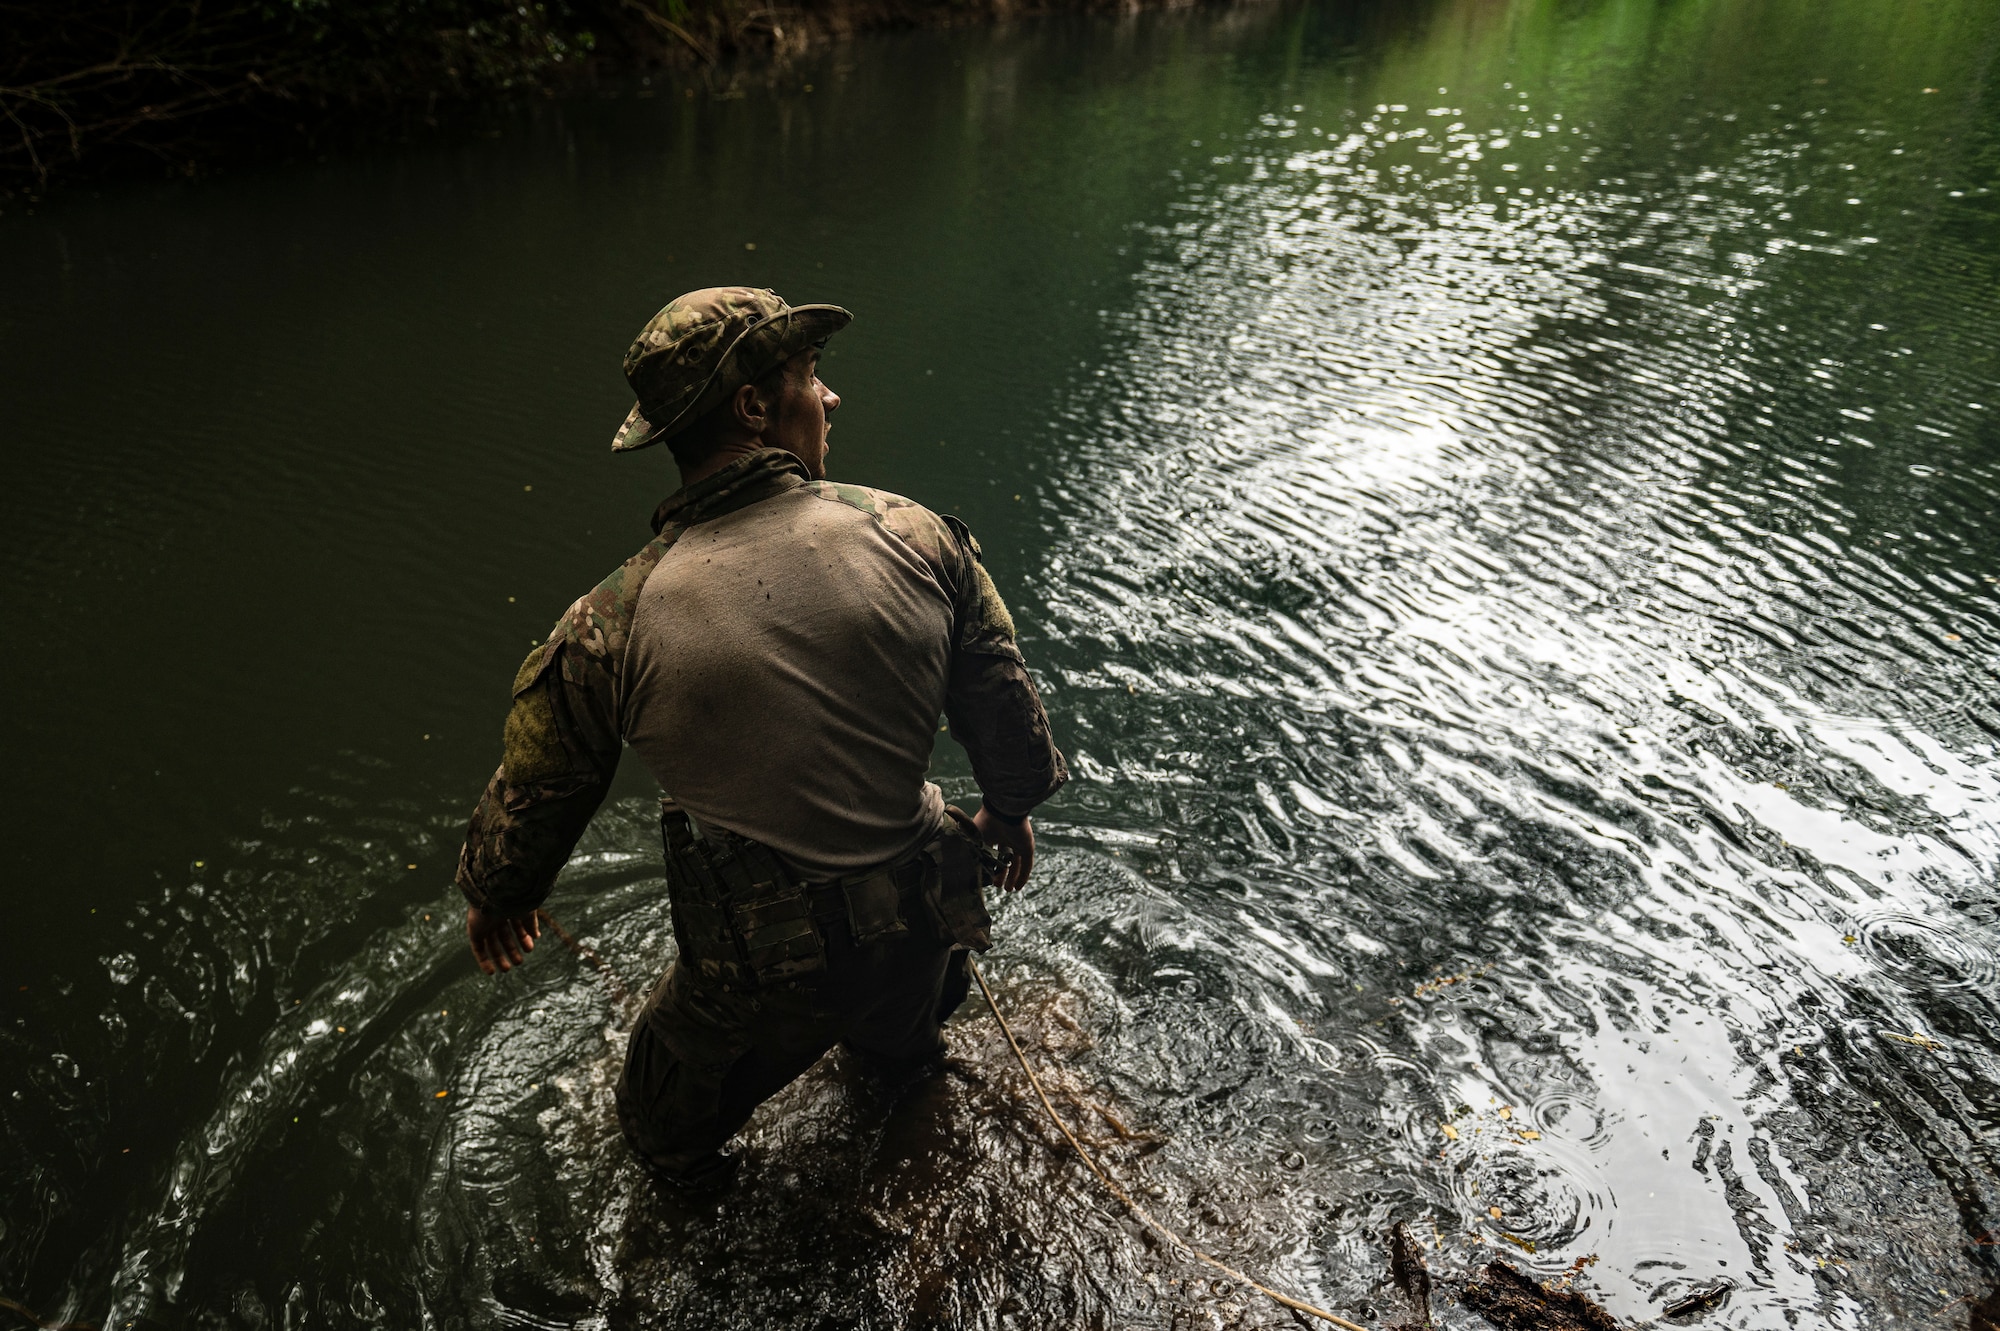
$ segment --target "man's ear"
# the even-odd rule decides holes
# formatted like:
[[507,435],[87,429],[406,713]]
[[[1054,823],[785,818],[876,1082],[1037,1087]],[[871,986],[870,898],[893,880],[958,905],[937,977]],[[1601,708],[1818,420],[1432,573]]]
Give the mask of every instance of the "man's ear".
[[761,435],[768,422],[768,407],[754,384],[747,384],[738,388],[731,398],[730,404],[732,417],[736,424],[753,435]]

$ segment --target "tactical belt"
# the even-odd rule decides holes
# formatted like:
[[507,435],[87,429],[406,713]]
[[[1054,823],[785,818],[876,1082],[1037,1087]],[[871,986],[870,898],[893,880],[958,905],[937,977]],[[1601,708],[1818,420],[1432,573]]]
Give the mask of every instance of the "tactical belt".
[[702,829],[671,800],[662,800],[661,826],[676,939],[682,959],[702,977],[726,988],[759,986],[773,981],[794,980],[822,971],[826,964],[826,927],[844,918],[851,941],[859,947],[908,930],[916,902],[934,903],[940,859],[934,842],[889,866],[827,882],[801,882],[774,852],[760,843],[713,829]]

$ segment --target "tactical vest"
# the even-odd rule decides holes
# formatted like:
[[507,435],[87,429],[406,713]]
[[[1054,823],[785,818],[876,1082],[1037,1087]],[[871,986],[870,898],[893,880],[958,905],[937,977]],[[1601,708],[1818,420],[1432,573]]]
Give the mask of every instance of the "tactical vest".
[[681,958],[699,977],[733,990],[812,976],[827,967],[827,945],[819,920],[844,915],[855,947],[915,928],[932,928],[949,946],[985,951],[991,947],[991,918],[984,901],[983,886],[997,880],[1003,863],[998,853],[980,843],[971,818],[955,806],[947,807],[947,822],[934,840],[893,864],[831,881],[801,881],[768,846],[730,833],[700,827],[670,799],[662,799],[661,825],[674,930]]

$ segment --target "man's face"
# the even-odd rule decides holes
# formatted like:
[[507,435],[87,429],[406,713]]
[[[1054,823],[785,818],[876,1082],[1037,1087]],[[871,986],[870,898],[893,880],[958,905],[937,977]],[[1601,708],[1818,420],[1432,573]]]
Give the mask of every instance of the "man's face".
[[809,348],[792,358],[782,379],[779,400],[769,407],[770,424],[763,437],[765,446],[781,448],[798,456],[814,479],[824,479],[831,416],[842,400],[817,378],[817,369],[820,356],[819,348]]

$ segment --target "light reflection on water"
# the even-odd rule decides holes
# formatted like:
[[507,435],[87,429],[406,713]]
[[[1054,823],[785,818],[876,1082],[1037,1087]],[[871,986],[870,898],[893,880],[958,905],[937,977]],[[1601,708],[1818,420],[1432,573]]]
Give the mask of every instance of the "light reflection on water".
[[[1342,37],[1311,12],[1176,18],[1104,39],[1181,96],[1166,204],[1129,219],[1118,288],[1054,317],[1100,324],[1105,344],[1047,398],[1013,531],[985,542],[1015,599],[1078,780],[1046,817],[1043,879],[1001,911],[1006,941],[987,967],[1088,1138],[1195,1241],[1319,1302],[1383,1323],[1406,1315],[1386,1286],[1385,1226],[1408,1219],[1446,1277],[1500,1255],[1548,1278],[1570,1271],[1631,1321],[1718,1277],[1737,1285],[1708,1325],[1951,1323],[1995,1285],[1999,796],[1992,680],[1995,342],[1992,137],[1967,54],[1998,31],[1990,5],[1937,16],[1887,50],[1865,5],[1758,18],[1746,6],[1549,8],[1446,5],[1400,27]],[[401,902],[354,923],[343,901],[453,843],[463,812],[355,757],[271,804],[227,861],[146,903],[147,948],[108,956],[107,1026],[237,1044],[204,1125],[170,1143],[136,1213],[49,1283],[80,1310],[197,1310],[210,1321],[573,1326],[1283,1325],[1280,1314],[1153,1249],[1061,1154],[978,1012],[953,1028],[961,1065],[927,1094],[891,1107],[831,1059],[753,1124],[744,1192],[725,1210],[680,1208],[645,1186],[616,1136],[608,1096],[634,999],[669,953],[643,796],[602,815],[551,905],[630,985],[622,990],[558,950],[498,987],[467,975],[448,902]],[[954,39],[969,80],[1032,106],[1016,47],[1034,34]],[[61,1056],[34,1086],[55,1113],[93,1112]],[[1034,306],[994,316],[1013,337],[1047,332]],[[310,929],[271,925],[265,901],[294,902]]]
[[[1885,1250],[1957,1275],[1997,1197],[1990,1144],[1996,791],[1989,720],[1967,720],[1991,673],[1964,641],[1992,623],[1971,562],[1941,557],[1927,587],[1872,552],[1883,540],[1855,510],[1854,454],[1896,442],[1815,434],[1818,398],[1863,423],[1851,384],[1784,375],[1805,339],[1768,317],[1773,283],[1852,282],[1838,267],[1801,272],[1773,212],[1810,191],[1811,136],[1789,124],[1632,191],[1559,177],[1511,188],[1400,155],[1388,126],[1461,117],[1444,101],[1334,125],[1269,113],[1231,145],[1234,173],[1191,196],[1145,270],[1115,390],[1078,393],[1066,431],[1080,466],[1050,487],[1059,530],[1049,597],[1068,691],[1105,699],[1077,744],[1077,768],[1113,787],[1152,789],[1186,846],[1238,846],[1191,875],[1271,1021],[1340,1021],[1387,1032],[1369,1060],[1404,1080],[1383,1113],[1405,1148],[1394,1169],[1449,1230],[1554,1276],[1583,1256],[1611,1306],[1635,1315],[1720,1274],[1736,1279],[1732,1324],[1922,1308],[1881,1274]],[[1992,497],[1989,463],[1926,516],[1971,528]],[[1488,141],[1579,132],[1522,95]],[[1850,260],[1876,238],[1821,234],[1818,252]],[[1978,419],[1962,400],[1935,404],[1959,430]],[[1844,291],[1894,319],[1881,292]],[[1335,1080],[1296,1060],[1301,1085]],[[1392,1014],[1360,1020],[1383,989]],[[1406,990],[1433,967],[1452,982]]]
[[[1843,373],[1793,377],[1808,338],[1771,318],[1773,284],[1855,283],[1847,269],[1794,259],[1785,202],[1811,196],[1816,134],[1790,123],[1629,187],[1534,168],[1586,129],[1521,93],[1482,141],[1528,158],[1512,186],[1449,169],[1478,139],[1424,162],[1389,143],[1465,115],[1450,99],[1330,118],[1268,113],[1230,144],[1229,171],[1158,228],[1112,389],[1080,391],[1065,424],[1077,465],[1049,488],[1058,531],[1049,596],[1066,696],[1094,696],[1075,766],[1113,788],[1151,790],[1185,847],[1237,846],[1188,876],[1268,1019],[1383,1029],[1367,1060],[1401,1082],[1382,1114],[1405,1148],[1391,1169],[1451,1233],[1556,1275],[1584,1256],[1611,1306],[1635,1315],[1718,1275],[1734,1278],[1733,1325],[1924,1308],[1881,1272],[1886,1251],[1956,1282],[1997,1196],[1990,1143],[1996,790],[1985,660],[1960,644],[1992,623],[1978,562],[1938,557],[1925,585],[1878,555],[1855,454],[1909,443],[1850,434],[1878,417]],[[1992,500],[1990,463],[1975,455],[1934,528],[1974,528]],[[1941,439],[1978,421],[1975,403],[1943,400],[1928,432]],[[1851,261],[1876,237],[1817,232],[1816,253]],[[1858,282],[1841,294],[1890,319],[1912,311]],[[1291,1059],[1299,1085],[1337,1087],[1340,1069]]]

